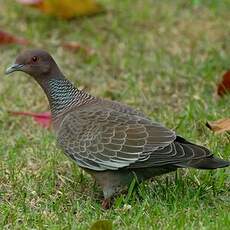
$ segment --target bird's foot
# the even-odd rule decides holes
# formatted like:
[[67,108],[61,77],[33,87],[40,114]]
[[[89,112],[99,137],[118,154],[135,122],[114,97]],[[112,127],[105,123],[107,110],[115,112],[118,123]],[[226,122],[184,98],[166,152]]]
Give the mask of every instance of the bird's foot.
[[105,199],[102,201],[102,208],[105,209],[109,209],[111,206],[111,199],[109,198]]

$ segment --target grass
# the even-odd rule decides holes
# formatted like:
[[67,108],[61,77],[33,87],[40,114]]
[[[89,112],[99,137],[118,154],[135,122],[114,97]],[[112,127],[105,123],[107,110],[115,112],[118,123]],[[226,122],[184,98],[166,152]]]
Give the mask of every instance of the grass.
[[[121,101],[142,110],[153,119],[161,122],[189,140],[209,147],[218,156],[229,160],[230,149],[228,134],[215,135],[205,127],[204,122],[230,116],[229,96],[216,100],[215,95],[216,83],[225,70],[230,68],[230,45],[229,41],[230,31],[229,4],[228,0],[218,1],[175,1],[127,0],[119,1],[113,0],[101,1],[107,8],[107,13],[93,17],[75,19],[68,22],[45,16],[36,11],[9,1],[0,0],[0,27],[10,32],[26,38],[32,41],[31,47],[41,47],[51,52],[66,75],[81,88],[85,88],[94,95]],[[100,205],[101,193],[89,176],[83,172],[56,147],[55,138],[51,132],[37,126],[30,118],[12,117],[8,115],[7,110],[32,111],[48,111],[48,106],[44,95],[36,83],[22,73],[9,77],[2,76],[0,89],[0,229],[88,229],[93,222],[99,219],[110,219],[116,229],[230,229],[229,169],[220,169],[215,171],[181,170],[141,184],[139,189],[126,196],[122,194],[116,198],[114,207],[107,211],[102,210]],[[92,47],[97,52],[89,58],[80,52],[76,54],[63,50],[59,44],[63,41],[75,40],[86,46]],[[1,47],[1,62],[0,69],[2,73],[7,66],[13,62],[16,55],[22,48],[15,45]]]

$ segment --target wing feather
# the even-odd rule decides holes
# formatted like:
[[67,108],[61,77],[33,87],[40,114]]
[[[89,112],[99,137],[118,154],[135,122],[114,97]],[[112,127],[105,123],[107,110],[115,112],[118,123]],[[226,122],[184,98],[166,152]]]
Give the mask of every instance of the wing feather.
[[160,124],[152,122],[146,118],[133,114],[127,114],[107,108],[96,107],[92,107],[80,110],[73,111],[66,115],[61,124],[57,133],[59,146],[60,145],[68,156],[76,160],[79,166],[100,171],[109,169],[114,170],[125,167],[139,167],[138,164],[143,165],[148,161],[152,164],[162,164],[165,162],[174,161],[167,159],[176,155],[174,143],[176,136],[174,132],[164,127]]

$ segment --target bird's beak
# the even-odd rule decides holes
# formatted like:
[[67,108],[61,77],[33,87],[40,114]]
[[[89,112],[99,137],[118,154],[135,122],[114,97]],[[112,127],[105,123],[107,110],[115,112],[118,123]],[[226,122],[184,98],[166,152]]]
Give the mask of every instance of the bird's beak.
[[6,69],[5,74],[9,74],[13,72],[22,70],[22,67],[25,65],[23,64],[14,64],[12,65]]

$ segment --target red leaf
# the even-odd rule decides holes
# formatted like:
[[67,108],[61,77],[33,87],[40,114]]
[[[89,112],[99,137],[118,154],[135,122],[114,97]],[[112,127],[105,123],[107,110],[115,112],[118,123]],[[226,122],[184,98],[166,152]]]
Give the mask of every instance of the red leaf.
[[38,113],[28,112],[21,112],[9,111],[10,114],[13,115],[27,116],[31,116],[34,120],[35,121],[41,126],[45,128],[50,128],[51,124],[51,113],[49,112]]
[[70,42],[66,42],[62,44],[63,48],[64,48],[73,52],[76,52],[83,51],[85,54],[90,56],[91,55],[94,53],[94,50],[88,47],[83,46],[79,43],[74,41]]
[[223,75],[222,80],[218,85],[217,92],[219,96],[222,96],[227,93],[230,93],[230,70],[228,71]]
[[29,43],[26,39],[20,38],[18,38],[8,33],[1,30],[0,31],[0,44],[11,44],[13,43],[23,45],[28,45]]

